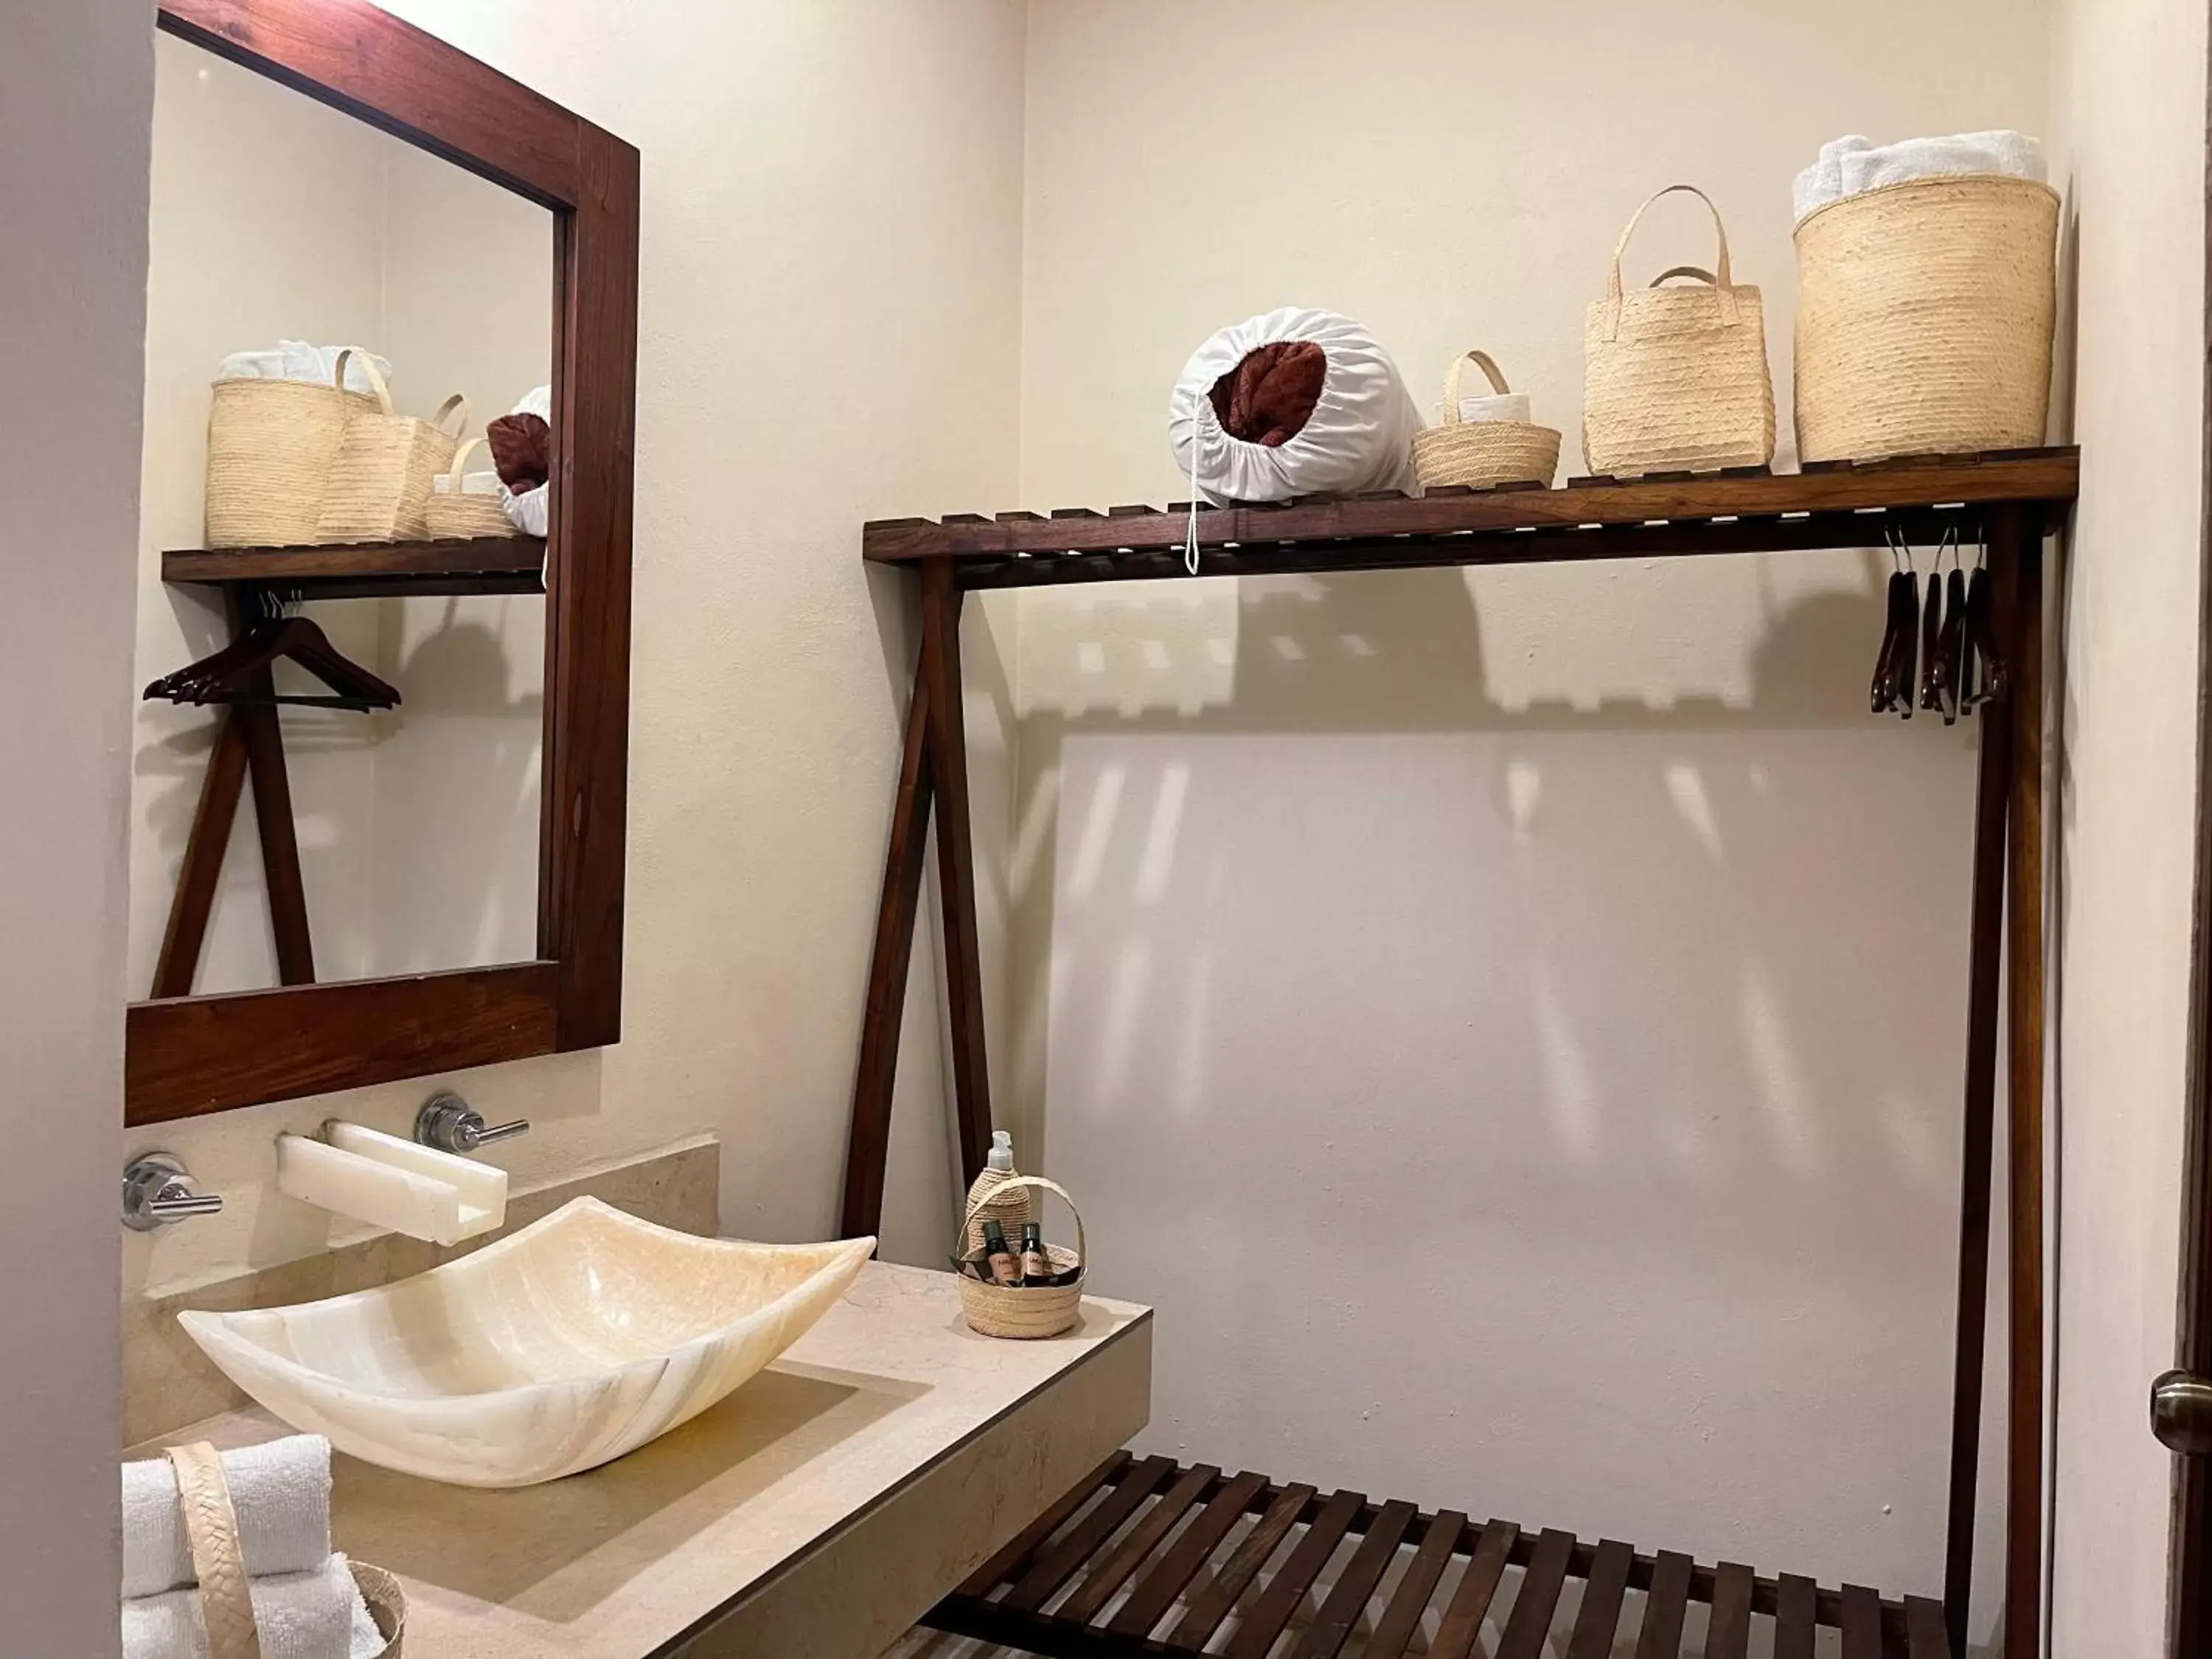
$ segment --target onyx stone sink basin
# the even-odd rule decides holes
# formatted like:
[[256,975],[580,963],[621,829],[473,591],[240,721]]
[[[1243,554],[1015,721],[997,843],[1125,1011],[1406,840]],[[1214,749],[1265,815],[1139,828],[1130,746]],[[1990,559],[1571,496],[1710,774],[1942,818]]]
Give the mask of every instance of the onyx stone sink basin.
[[179,1322],[215,1364],[255,1401],[298,1430],[325,1435],[337,1448],[372,1463],[439,1481],[483,1487],[521,1487],[591,1468],[632,1450],[722,1400],[765,1367],[842,1297],[875,1249],[872,1238],[788,1247],[703,1238],[641,1221],[592,1197],[581,1197],[514,1235],[410,1279],[319,1302],[236,1313],[182,1312]]

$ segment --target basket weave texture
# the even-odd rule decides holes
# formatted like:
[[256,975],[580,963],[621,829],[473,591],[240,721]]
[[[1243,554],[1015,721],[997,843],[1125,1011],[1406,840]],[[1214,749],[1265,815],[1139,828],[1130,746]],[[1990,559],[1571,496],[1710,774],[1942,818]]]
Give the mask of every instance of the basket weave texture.
[[[458,394],[447,399],[430,422],[396,414],[387,386],[365,351],[361,355],[376,394],[374,411],[347,406],[342,436],[324,495],[316,538],[325,544],[419,540],[428,537],[428,510],[435,477],[453,459],[459,426],[448,432],[443,424],[458,410],[464,426],[467,416],[467,402]],[[349,349],[339,354],[332,388],[323,395],[341,398]]]
[[508,515],[501,492],[470,494],[464,491],[466,462],[487,441],[481,436],[459,447],[446,475],[447,488],[441,491],[434,488],[426,507],[426,532],[432,539],[459,539],[514,536],[520,533]]
[[1455,486],[1486,489],[1505,484],[1537,483],[1549,487],[1555,477],[1562,435],[1558,430],[1531,422],[1516,421],[1468,422],[1462,416],[1460,387],[1463,368],[1471,361],[1482,371],[1497,393],[1504,396],[1510,388],[1494,361],[1485,352],[1472,349],[1454,361],[1446,374],[1441,424],[1415,434],[1413,450],[1419,481],[1424,489]]
[[1006,1194],[1006,1188],[1018,1187],[1057,1194],[1075,1217],[1078,1231],[1078,1246],[1073,1252],[1061,1246],[1047,1246],[1056,1273],[1079,1267],[1084,1270],[1074,1281],[1062,1286],[1011,1287],[981,1282],[963,1274],[957,1276],[965,1318],[970,1328],[984,1336],[1016,1340],[1037,1340],[1060,1334],[1079,1322],[1081,1294],[1087,1278],[1087,1245],[1080,1212],[1066,1189],[1043,1177],[1014,1176],[982,1200],[971,1201],[963,1224],[963,1239],[981,1203]]
[[[1586,309],[1583,449],[1591,472],[1615,476],[1769,464],[1775,446],[1775,415],[1759,289],[1733,284],[1724,225],[1710,199],[1694,186],[1677,184],[1655,193],[1632,216],[1614,250],[1605,296]],[[1718,248],[1711,283],[1624,291],[1620,260],[1643,214],[1661,197],[1679,191],[1697,195],[1713,214]],[[1668,274],[1703,278],[1704,272],[1680,266]]]
[[984,1222],[998,1220],[1009,1240],[1018,1241],[1021,1225],[1038,1218],[1034,1200],[1027,1187],[1006,1188],[1018,1178],[1014,1172],[986,1169],[975,1184],[981,1194],[971,1197],[963,1231],[961,1254],[972,1256],[982,1248]]
[[1871,459],[1896,455],[2034,447],[2045,440],[2056,306],[2057,192],[2039,181],[1999,176],[1957,176],[1887,185],[1824,206],[1796,227],[1800,290],[1795,341],[1795,415],[1799,451],[1805,460]]
[[204,533],[210,548],[308,545],[317,542],[325,492],[349,413],[374,414],[374,398],[308,382],[245,377],[214,382],[209,421]]

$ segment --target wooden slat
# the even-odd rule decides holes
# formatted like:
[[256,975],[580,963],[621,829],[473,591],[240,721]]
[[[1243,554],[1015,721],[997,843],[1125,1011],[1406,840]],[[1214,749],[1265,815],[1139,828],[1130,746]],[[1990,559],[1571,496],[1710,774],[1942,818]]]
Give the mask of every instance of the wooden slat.
[[1774,1659],[1813,1659],[1817,1618],[1817,1590],[1813,1580],[1796,1575],[1784,1574],[1778,1578]]
[[[1705,1659],[1745,1659],[1748,1652],[1755,1577],[1750,1568],[1738,1564],[1723,1563],[1717,1569]],[[1680,1613],[1677,1605],[1674,1643],[1663,1650],[1668,1659],[1673,1659],[1678,1650]],[[1687,1558],[1677,1555],[1670,1559],[1681,1564],[1686,1584],[1689,1563]],[[1638,1659],[1655,1659],[1639,1648]],[[1662,1556],[1662,1565],[1671,1558]]]
[[1204,1565],[1267,1483],[1265,1475],[1247,1472],[1224,1484],[1170,1548],[1139,1581],[1107,1627],[1111,1633],[1141,1638],[1146,1635],[1202,1569]]
[[1943,1604],[1926,1597],[1907,1597],[1905,1604],[1909,1659],[1954,1659]]
[[519,537],[309,547],[171,550],[162,554],[162,580],[173,583],[241,584],[298,588],[307,598],[340,597],[330,590],[339,584],[382,594],[440,593],[474,591],[486,583],[508,583],[507,591],[544,591],[539,579],[546,552],[541,538]]
[[1485,1528],[1442,1620],[1430,1650],[1431,1659],[1469,1659],[1520,1531],[1516,1523],[1493,1518]]
[[1416,1505],[1399,1500],[1384,1504],[1294,1651],[1295,1659],[1335,1659],[1364,1611],[1370,1597],[1389,1568],[1405,1534],[1418,1514]]
[[1174,1461],[1162,1455],[1146,1458],[1126,1474],[1112,1492],[1032,1565],[1004,1599],[1004,1605],[1018,1610],[1036,1610],[1049,1599],[1130,1516],[1139,1504],[1175,1471]]
[[1219,1573],[1195,1596],[1169,1638],[1170,1645],[1194,1652],[1203,1649],[1251,1581],[1275,1551],[1316,1492],[1312,1486],[1301,1484],[1286,1488],[1271,1504],[1251,1532],[1242,1540]]
[[1225,1651],[1226,1659],[1265,1659],[1364,1504],[1363,1494],[1340,1490],[1329,1498],[1285,1561],[1242,1620]]
[[961,1585],[957,1594],[983,1597],[1024,1566],[1034,1552],[1101,1487],[1113,1480],[1131,1461],[1131,1453],[1120,1449],[1079,1482],[984,1563]]
[[1056,1616],[1071,1623],[1089,1623],[1220,1475],[1218,1467],[1200,1464],[1185,1471],[1152,1508],[1109,1552],[1090,1568],[1082,1583],[1057,1610]]
[[159,954],[150,994],[155,999],[188,997],[191,991],[246,773],[247,755],[244,728],[233,710],[219,718],[195,815],[185,844],[170,913]]
[[[1644,1599],[1644,1627],[1637,1634],[1637,1659],[1678,1659],[1681,1652],[1681,1620],[1690,1607],[1690,1583],[1695,1563],[1678,1551],[1662,1551],[1652,1567],[1652,1588]],[[1724,1626],[1721,1625],[1721,1594],[1718,1589],[1712,1598],[1712,1635],[1705,1638],[1705,1659],[1743,1659],[1743,1645],[1752,1633],[1752,1575],[1743,1576],[1743,1616],[1734,1651],[1723,1644]],[[1721,1567],[1721,1586],[1728,1589],[1728,1576],[1741,1568]]]
[[1425,1536],[1361,1655],[1361,1659],[1401,1659],[1419,1625],[1422,1615],[1455,1549],[1468,1517],[1461,1511],[1443,1510],[1429,1522]]
[[1634,1555],[1632,1546],[1615,1540],[1601,1540],[1589,1573],[1580,1607],[1567,1650],[1566,1659],[1610,1659]]
[[1842,1659],[1884,1659],[1881,1626],[1881,1606],[1878,1592],[1865,1586],[1845,1584],[1841,1590],[1840,1624],[1842,1637]]
[[1540,1659],[1563,1588],[1576,1541],[1572,1534],[1561,1529],[1546,1529],[1540,1535],[1533,1558],[1525,1571],[1497,1652],[1497,1659]]

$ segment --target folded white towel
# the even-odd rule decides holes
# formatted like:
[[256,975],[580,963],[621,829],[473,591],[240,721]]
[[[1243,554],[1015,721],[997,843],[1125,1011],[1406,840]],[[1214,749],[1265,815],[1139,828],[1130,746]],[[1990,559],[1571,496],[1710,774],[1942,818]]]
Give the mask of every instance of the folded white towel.
[[[247,1585],[264,1659],[367,1659],[381,1647],[380,1638],[365,1650],[358,1645],[357,1627],[364,1625],[372,1638],[376,1635],[343,1555],[331,1555],[315,1571],[251,1578]],[[122,1659],[208,1659],[210,1650],[200,1592],[193,1588],[123,1601],[121,1607]]]
[[[302,1434],[223,1453],[222,1468],[238,1521],[240,1546],[247,1572],[256,1577],[319,1569],[331,1553],[330,1518],[331,1447],[325,1437]],[[173,1466],[165,1457],[122,1465],[122,1501],[124,1528],[122,1594],[126,1597],[148,1596],[196,1583]]]
[[1878,147],[1863,135],[1848,136],[1824,144],[1815,162],[1796,176],[1792,190],[1796,217],[1800,221],[1822,206],[1883,186],[1929,178],[1967,174],[1993,174],[2045,181],[2048,174],[2042,142],[2019,131],[2000,130],[1908,140]]
[[1459,417],[1462,422],[1476,423],[1502,422],[1528,422],[1530,419],[1530,398],[1528,393],[1507,393],[1463,397],[1460,399]]
[[550,384],[533,388],[520,398],[510,413],[515,415],[534,415],[550,422],[551,411]]
[[[313,345],[304,341],[283,340],[276,349],[233,353],[223,357],[216,377],[218,380],[246,378],[279,379],[324,385],[331,384],[336,373],[337,356],[345,348]],[[349,391],[373,396],[374,387],[361,359],[365,356],[372,356],[378,372],[389,382],[392,374],[390,363],[380,356],[356,351],[347,365],[346,383]]]
[[550,485],[541,485],[520,494],[507,493],[504,501],[507,519],[523,533],[543,538],[547,535],[550,507]]

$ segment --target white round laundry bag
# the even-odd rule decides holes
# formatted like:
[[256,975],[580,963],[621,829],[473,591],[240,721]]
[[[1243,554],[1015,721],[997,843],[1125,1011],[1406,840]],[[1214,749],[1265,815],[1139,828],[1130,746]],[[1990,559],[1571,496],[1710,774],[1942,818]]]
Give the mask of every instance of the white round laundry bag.
[[1197,349],[1179,377],[1171,397],[1170,434],[1176,460],[1198,492],[1217,506],[1389,489],[1419,494],[1412,447],[1422,418],[1389,356],[1364,327],[1339,313],[1316,308],[1283,307],[1218,331]]

